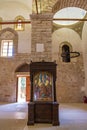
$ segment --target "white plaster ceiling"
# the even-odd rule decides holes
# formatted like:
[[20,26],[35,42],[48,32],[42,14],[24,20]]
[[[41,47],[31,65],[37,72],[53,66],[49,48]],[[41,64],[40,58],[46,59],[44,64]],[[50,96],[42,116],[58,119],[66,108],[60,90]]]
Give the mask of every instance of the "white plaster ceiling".
[[21,5],[25,6],[28,10],[32,11],[32,0],[0,0],[0,7],[1,7],[7,4],[11,4],[9,5],[16,3],[20,6]]
[[32,0],[0,0],[0,16],[3,20],[4,21],[10,20],[14,20],[14,18],[20,15],[24,17],[26,19],[30,19],[30,14],[32,14]]

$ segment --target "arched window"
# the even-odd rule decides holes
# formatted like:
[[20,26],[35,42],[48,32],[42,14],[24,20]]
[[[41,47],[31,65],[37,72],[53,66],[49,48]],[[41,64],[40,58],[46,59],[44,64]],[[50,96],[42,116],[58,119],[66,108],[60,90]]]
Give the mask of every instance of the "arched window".
[[12,56],[13,56],[13,40],[2,40],[1,43],[1,56],[5,57]]
[[62,48],[62,58],[63,62],[70,62],[70,49],[68,45],[63,45]]
[[25,29],[25,25],[22,23],[20,22],[24,21],[24,17],[20,16],[17,16],[15,19],[16,22],[18,22],[18,24],[15,24],[15,30],[22,31]]
[[12,57],[16,55],[17,54],[18,46],[18,35],[16,31],[11,28],[6,28],[0,31],[0,56],[3,57]]

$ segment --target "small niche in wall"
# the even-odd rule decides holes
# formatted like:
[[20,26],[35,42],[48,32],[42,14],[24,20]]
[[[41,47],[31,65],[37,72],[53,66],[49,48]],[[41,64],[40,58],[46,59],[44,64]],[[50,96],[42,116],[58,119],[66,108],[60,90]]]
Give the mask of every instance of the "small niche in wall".
[[62,48],[62,58],[63,62],[70,62],[70,49],[68,45],[63,45]]
[[36,46],[36,52],[44,52],[44,44],[40,43],[37,43]]

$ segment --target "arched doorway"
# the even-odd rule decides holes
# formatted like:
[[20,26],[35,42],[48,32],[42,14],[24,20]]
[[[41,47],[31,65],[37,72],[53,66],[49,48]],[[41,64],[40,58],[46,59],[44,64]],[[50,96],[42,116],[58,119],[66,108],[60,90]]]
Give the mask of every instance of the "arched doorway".
[[16,96],[16,101],[19,102],[23,102],[30,101],[30,79],[29,68],[29,64],[25,64],[27,63],[23,64],[17,68],[15,72],[16,72],[17,81]]

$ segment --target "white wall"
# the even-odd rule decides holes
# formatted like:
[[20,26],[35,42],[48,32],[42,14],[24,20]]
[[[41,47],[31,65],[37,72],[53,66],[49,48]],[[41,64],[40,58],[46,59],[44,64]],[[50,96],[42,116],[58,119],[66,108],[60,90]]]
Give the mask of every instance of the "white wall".
[[77,33],[71,29],[66,28],[62,28],[62,29],[57,30],[53,33],[52,38],[52,52],[54,53],[55,52],[59,52],[59,47],[61,43],[66,41],[70,43],[73,48],[73,51],[76,51],[81,52],[82,51],[81,40],[80,36],[77,34],[79,33]]
[[82,47],[83,51],[84,60],[84,64],[85,78],[85,89],[84,87],[86,96],[87,96],[87,22],[85,22],[83,29],[82,41],[83,49]]
[[[30,15],[32,12],[32,7],[31,9],[32,5],[32,0],[26,0],[26,2],[23,1],[25,0],[18,0],[18,1],[16,0],[12,2],[12,1],[5,0],[4,2],[4,0],[0,2],[0,17],[4,20],[2,21],[7,21],[11,20],[9,21],[14,21],[15,18],[20,15],[24,17],[26,21],[27,20],[30,20]],[[18,33],[18,53],[30,53],[31,51],[31,24],[26,24],[25,27],[25,31],[17,31]],[[9,25],[9,24],[7,25],[2,25],[2,29],[9,27],[14,29],[14,25]]]

